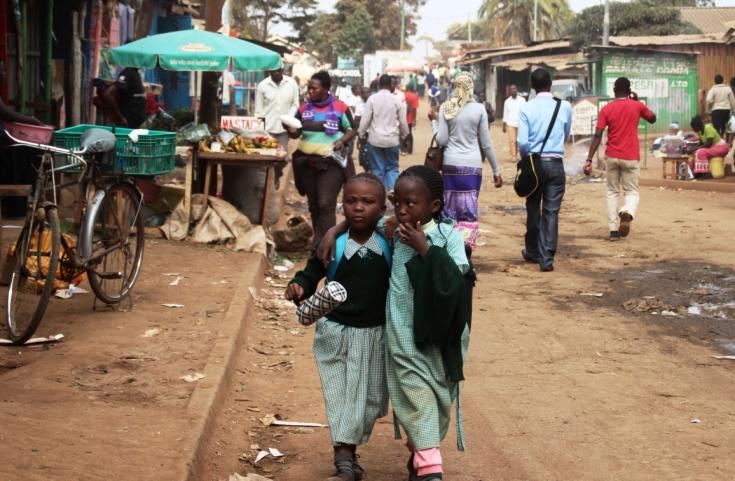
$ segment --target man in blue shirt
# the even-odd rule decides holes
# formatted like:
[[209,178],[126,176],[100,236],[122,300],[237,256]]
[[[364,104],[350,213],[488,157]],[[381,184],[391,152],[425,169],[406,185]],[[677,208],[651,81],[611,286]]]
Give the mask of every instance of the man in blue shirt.
[[[572,122],[572,108],[569,102],[555,99],[550,92],[552,78],[546,69],[536,69],[531,76],[531,86],[538,93],[534,99],[521,106],[519,116],[518,139],[519,152],[522,157],[533,154],[540,154],[540,184],[537,190],[526,199],[527,220],[525,239],[525,248],[522,252],[523,258],[529,262],[537,262],[543,272],[553,271],[554,256],[557,248],[558,230],[558,215],[565,190],[565,175],[563,161],[565,139],[569,136]],[[561,102],[558,114],[544,149],[540,152],[543,142],[554,112],[557,102]]]

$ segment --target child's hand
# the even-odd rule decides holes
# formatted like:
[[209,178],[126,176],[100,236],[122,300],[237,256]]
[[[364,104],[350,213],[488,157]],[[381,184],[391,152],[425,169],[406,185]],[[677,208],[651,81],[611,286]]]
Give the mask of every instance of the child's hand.
[[322,238],[317,248],[316,254],[318,259],[322,262],[325,267],[335,258],[336,252],[336,239],[340,233],[336,226],[329,229]]
[[429,248],[427,241],[420,222],[417,222],[415,227],[408,223],[402,223],[400,226],[399,234],[401,242],[417,251],[423,258],[426,256]]
[[303,298],[304,294],[304,290],[302,286],[296,283],[292,283],[287,286],[285,292],[285,296],[286,300],[293,301],[298,306]]

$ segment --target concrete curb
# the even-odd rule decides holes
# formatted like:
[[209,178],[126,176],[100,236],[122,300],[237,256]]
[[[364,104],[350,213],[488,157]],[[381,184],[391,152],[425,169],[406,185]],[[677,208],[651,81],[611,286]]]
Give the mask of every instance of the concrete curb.
[[[187,406],[187,411],[192,428],[182,442],[181,451],[189,461],[176,477],[176,481],[198,481],[202,476],[208,442],[214,428],[216,416],[225,400],[229,390],[232,370],[239,351],[245,341],[246,321],[254,303],[248,287],[261,287],[267,261],[261,254],[254,265],[248,265],[240,279],[222,323],[222,327],[207,360],[203,373],[206,377],[198,382]],[[252,256],[247,256],[246,264],[253,262]]]
[[645,179],[641,178],[639,182],[641,186],[654,187],[663,187],[673,189],[714,192],[735,193],[735,182],[709,181],[685,181],[669,179]]

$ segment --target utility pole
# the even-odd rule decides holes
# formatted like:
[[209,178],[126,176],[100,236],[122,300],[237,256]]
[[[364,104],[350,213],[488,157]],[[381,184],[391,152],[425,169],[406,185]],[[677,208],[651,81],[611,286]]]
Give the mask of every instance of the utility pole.
[[609,46],[609,31],[610,27],[609,8],[609,0],[605,0],[604,7],[603,30],[603,37],[602,41],[604,46]]
[[534,8],[533,29],[533,41],[536,42],[538,41],[538,0],[534,0]]
[[400,48],[401,52],[404,48],[405,40],[405,0],[401,0],[401,20],[400,43]]

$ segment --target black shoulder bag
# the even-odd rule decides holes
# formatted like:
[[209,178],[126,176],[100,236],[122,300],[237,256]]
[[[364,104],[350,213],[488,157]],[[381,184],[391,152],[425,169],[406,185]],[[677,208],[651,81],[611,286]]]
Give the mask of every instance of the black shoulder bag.
[[517,171],[514,183],[514,189],[517,195],[523,198],[530,196],[538,189],[540,183],[539,172],[539,164],[541,155],[552,131],[560,109],[561,100],[554,98],[556,105],[541,148],[538,153],[530,153],[521,159],[517,164]]

